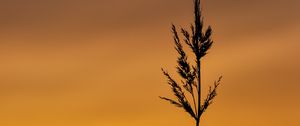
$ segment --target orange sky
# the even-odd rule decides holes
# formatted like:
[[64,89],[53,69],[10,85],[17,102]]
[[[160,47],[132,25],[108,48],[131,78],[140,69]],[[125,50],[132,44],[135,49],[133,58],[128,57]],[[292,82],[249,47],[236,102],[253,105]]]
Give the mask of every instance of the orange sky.
[[[161,66],[168,69],[171,74],[175,74],[176,56],[170,31],[170,23],[187,28],[193,19],[192,11],[192,0],[45,0],[0,0],[0,126],[172,126],[193,125],[193,121],[182,111],[159,99],[158,96],[172,96],[165,79],[160,70]],[[204,0],[204,11],[205,23],[212,25],[214,32],[213,38],[215,43],[203,63],[204,90],[220,75],[224,76],[221,87],[213,105],[203,116],[202,126],[280,126],[287,125],[296,126],[300,125],[299,77],[300,67],[300,35],[300,0]]]

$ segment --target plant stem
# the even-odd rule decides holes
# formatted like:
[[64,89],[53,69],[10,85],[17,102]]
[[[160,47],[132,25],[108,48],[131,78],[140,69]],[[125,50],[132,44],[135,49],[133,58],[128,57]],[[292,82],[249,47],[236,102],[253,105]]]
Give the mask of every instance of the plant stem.
[[197,115],[196,126],[199,126],[200,120],[200,118],[201,114],[200,116],[201,106],[201,78],[200,65],[201,67],[200,63],[200,59],[198,57],[197,60],[197,72],[198,78],[197,76],[198,84],[198,91],[197,89],[198,97],[198,113],[197,111],[198,114]]

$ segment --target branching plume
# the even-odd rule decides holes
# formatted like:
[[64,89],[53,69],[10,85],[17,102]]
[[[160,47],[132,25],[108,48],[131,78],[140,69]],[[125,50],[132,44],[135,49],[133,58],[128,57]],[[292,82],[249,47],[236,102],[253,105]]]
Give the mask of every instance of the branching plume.
[[187,54],[184,49],[177,29],[175,25],[172,25],[172,30],[175,48],[179,56],[177,58],[177,67],[176,65],[177,72],[181,78],[179,83],[171,77],[169,73],[163,69],[161,70],[166,77],[173,93],[175,97],[175,99],[168,98],[164,97],[159,97],[162,99],[167,101],[175,106],[183,109],[195,120],[196,126],[199,126],[200,122],[200,119],[202,115],[207,109],[217,94],[217,88],[219,87],[222,77],[215,81],[213,86],[210,86],[207,96],[202,103],[202,99],[201,94],[202,93],[201,86],[202,85],[201,80],[201,66],[202,58],[207,54],[213,43],[211,37],[212,33],[212,29],[209,25],[206,30],[203,30],[203,20],[201,6],[201,0],[193,0],[194,4],[194,17],[195,15],[194,23],[190,27],[190,31],[183,28],[180,29],[180,33],[182,34],[183,38],[183,43],[189,47],[195,58],[193,63],[189,63]]

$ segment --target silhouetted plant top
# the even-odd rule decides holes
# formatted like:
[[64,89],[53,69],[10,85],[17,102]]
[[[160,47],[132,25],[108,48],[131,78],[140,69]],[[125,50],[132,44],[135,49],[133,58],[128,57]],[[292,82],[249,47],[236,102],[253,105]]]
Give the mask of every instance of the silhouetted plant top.
[[[178,54],[177,63],[177,72],[181,78],[180,84],[174,79],[170,75],[166,70],[162,69],[163,73],[166,77],[173,93],[176,99],[172,99],[164,97],[160,97],[160,98],[169,102],[177,107],[183,108],[195,121],[197,126],[200,124],[200,119],[202,115],[207,109],[217,94],[217,89],[220,84],[221,76],[216,82],[215,80],[214,85],[209,87],[209,91],[206,97],[202,103],[201,98],[201,65],[202,59],[207,53],[207,52],[211,47],[213,43],[211,37],[212,33],[212,29],[209,25],[208,28],[204,30],[203,27],[203,18],[201,14],[202,12],[200,7],[201,3],[200,0],[194,0],[194,23],[190,27],[190,31],[186,30],[187,29],[181,28],[180,30],[183,36],[182,40],[180,39],[175,25],[172,25],[172,30],[175,47]],[[195,63],[188,63],[188,57],[182,46],[182,41],[187,45],[194,55],[195,59],[194,58]]]

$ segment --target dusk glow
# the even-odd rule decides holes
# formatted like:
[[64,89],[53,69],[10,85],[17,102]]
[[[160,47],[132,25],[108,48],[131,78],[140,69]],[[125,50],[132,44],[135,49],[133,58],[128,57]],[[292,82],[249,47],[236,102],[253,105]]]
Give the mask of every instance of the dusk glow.
[[[166,68],[171,75],[176,75],[176,52],[174,48],[171,30],[171,23],[181,27],[188,28],[193,21],[193,5],[192,0],[0,0],[0,126],[190,126],[194,125],[189,117],[181,110],[161,101],[158,96],[164,96],[173,97],[160,68]],[[299,81],[300,69],[300,0],[203,0],[203,14],[205,18],[205,26],[211,25],[213,29],[213,36],[214,43],[204,60],[203,67],[203,87],[205,91],[222,74],[223,79],[214,102],[204,115],[201,124],[205,126],[300,126],[300,85]]]

